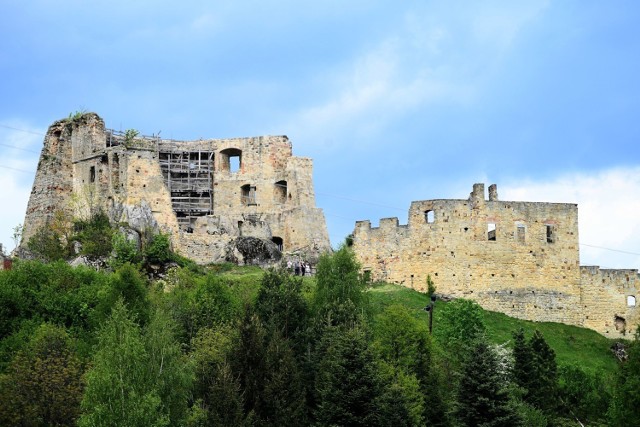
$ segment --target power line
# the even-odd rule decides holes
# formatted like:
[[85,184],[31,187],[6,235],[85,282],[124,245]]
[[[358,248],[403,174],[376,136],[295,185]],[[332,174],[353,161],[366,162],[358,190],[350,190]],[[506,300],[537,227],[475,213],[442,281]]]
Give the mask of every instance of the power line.
[[24,148],[11,145],[8,144],[0,143],[0,146],[2,146],[6,147],[20,150],[37,154],[39,154],[40,153],[34,150]]
[[1,124],[0,123],[0,127],[4,128],[32,134],[42,136],[46,136],[46,135],[41,133],[23,129],[17,128],[14,127]]
[[17,171],[30,174],[35,174],[35,171],[29,171],[21,169],[11,167],[2,165],[0,165],[1,168],[3,168]]
[[640,256],[640,253],[638,253],[627,251],[615,249],[604,247],[593,245],[588,244],[580,243],[581,246],[585,246],[593,248],[595,248],[612,251],[626,254]]

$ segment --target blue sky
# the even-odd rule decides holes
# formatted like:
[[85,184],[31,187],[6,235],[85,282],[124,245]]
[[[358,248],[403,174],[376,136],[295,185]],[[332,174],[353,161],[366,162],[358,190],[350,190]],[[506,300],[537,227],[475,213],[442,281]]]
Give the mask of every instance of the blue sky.
[[110,127],[184,139],[286,134],[294,142],[294,154],[313,158],[317,205],[325,210],[332,243],[336,246],[353,228],[355,220],[397,216],[404,224],[411,200],[467,197],[474,182],[497,183],[501,199],[579,203],[582,263],[614,268],[640,268],[640,29],[640,3],[632,1],[441,1],[321,1],[308,3],[292,1],[159,1],[5,0],[0,6],[4,24],[0,28],[0,171],[0,242],[12,249],[11,229],[23,219],[43,134],[49,124],[78,110],[96,111]]

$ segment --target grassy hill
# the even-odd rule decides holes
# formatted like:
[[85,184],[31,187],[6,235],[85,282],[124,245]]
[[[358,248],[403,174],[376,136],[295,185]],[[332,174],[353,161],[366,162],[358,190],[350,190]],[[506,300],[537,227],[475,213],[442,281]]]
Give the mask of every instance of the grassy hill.
[[[525,331],[525,336],[530,336],[536,328],[541,331],[548,343],[554,350],[559,364],[572,364],[596,371],[612,373],[616,370],[616,359],[610,349],[611,344],[615,341],[606,338],[592,330],[558,323],[529,321],[512,318],[504,314],[490,311],[484,311],[484,319],[489,337],[495,344],[502,344],[512,339],[512,332],[522,327]],[[428,315],[423,309],[429,302],[426,295],[410,289],[396,285],[386,284],[376,284],[369,290],[370,300],[373,306],[374,312],[380,312],[387,306],[393,304],[400,304],[412,310],[417,318],[428,322]],[[439,300],[434,311],[433,328],[447,321],[442,312],[438,307],[448,303]]]

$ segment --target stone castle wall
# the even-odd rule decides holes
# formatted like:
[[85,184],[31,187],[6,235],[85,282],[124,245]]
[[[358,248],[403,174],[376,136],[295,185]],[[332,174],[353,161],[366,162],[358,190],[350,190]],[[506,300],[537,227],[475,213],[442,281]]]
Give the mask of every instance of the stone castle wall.
[[[371,279],[396,283],[422,291],[426,291],[426,278],[430,275],[436,285],[438,294],[473,299],[485,308],[523,319],[558,322],[589,327],[607,335],[617,336],[622,332],[609,326],[616,316],[627,318],[627,332],[633,328],[632,314],[625,308],[616,306],[626,298],[619,297],[621,291],[601,291],[596,289],[618,288],[622,283],[618,275],[610,273],[603,284],[587,283],[584,272],[579,266],[578,211],[576,204],[499,201],[496,186],[490,186],[489,199],[485,201],[483,184],[476,184],[468,200],[433,200],[413,202],[410,207],[408,224],[400,226],[397,218],[381,219],[379,227],[372,227],[369,221],[357,221],[353,236],[353,246],[358,259]],[[597,304],[602,308],[598,317],[588,312]],[[623,293],[632,293],[631,283],[638,283],[630,279]],[[636,277],[630,271],[624,277]],[[603,299],[596,303],[599,294]]]
[[[225,261],[226,245],[238,237],[254,237],[274,242],[285,252],[299,252],[312,259],[330,247],[323,211],[315,207],[311,159],[293,157],[291,142],[284,136],[183,141],[163,140],[157,137],[148,138],[114,133],[106,129],[103,120],[95,114],[89,113],[78,118],[58,121],[51,126],[46,136],[25,220],[24,245],[36,230],[52,220],[56,211],[64,211],[69,218],[87,215],[93,209],[104,208],[115,222],[127,222],[141,234],[146,226],[171,233],[174,249],[200,263]],[[141,211],[150,211],[152,217],[140,221]]]

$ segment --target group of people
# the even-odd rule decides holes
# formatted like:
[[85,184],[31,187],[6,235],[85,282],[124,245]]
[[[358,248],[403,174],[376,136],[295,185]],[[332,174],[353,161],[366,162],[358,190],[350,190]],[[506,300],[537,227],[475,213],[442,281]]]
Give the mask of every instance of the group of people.
[[310,264],[306,261],[296,259],[292,261],[291,259],[287,261],[287,269],[295,275],[298,276],[305,276],[305,275],[309,276],[312,274]]

